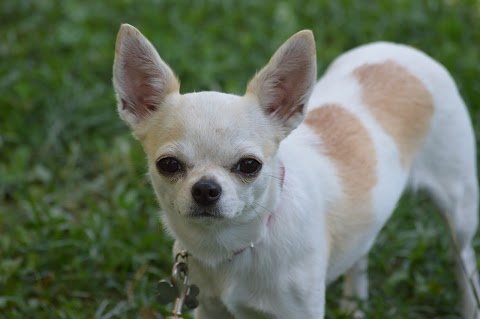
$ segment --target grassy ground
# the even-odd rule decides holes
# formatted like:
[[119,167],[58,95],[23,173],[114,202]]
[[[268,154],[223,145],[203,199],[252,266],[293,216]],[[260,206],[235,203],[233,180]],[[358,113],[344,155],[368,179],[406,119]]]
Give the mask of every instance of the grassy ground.
[[[182,91],[220,89],[241,94],[249,77],[266,62],[275,49],[290,35],[303,28],[311,28],[316,35],[319,72],[338,54],[359,44],[380,39],[407,43],[423,49],[447,66],[458,83],[476,124],[480,124],[480,0],[421,1],[417,0],[373,1],[202,1],[152,0],[141,2],[124,0],[111,3],[96,1],[47,1],[17,0],[0,2],[0,170],[0,318],[160,318],[166,313],[155,301],[155,282],[169,272],[171,241],[165,237],[158,219],[158,209],[145,174],[145,161],[140,147],[117,117],[111,81],[111,71],[115,37],[120,23],[127,22],[135,25],[147,35],[182,79]],[[425,198],[404,198],[391,222],[381,234],[371,254],[371,299],[367,318],[457,318],[455,307],[458,295],[448,257],[449,246],[443,221]],[[337,309],[340,287],[337,283],[328,291],[327,318],[342,318]],[[478,237],[474,244],[480,248]]]

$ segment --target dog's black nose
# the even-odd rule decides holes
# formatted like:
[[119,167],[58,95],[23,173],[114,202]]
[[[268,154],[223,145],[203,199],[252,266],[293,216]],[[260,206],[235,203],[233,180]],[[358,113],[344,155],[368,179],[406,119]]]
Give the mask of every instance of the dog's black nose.
[[194,184],[191,191],[193,199],[195,200],[195,202],[201,205],[209,205],[213,204],[219,200],[222,190],[220,185],[216,181],[209,179],[201,179]]

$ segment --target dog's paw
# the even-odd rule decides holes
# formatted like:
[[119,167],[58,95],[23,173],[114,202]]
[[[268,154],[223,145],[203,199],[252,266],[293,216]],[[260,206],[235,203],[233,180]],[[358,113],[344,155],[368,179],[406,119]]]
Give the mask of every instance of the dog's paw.
[[341,300],[340,304],[340,308],[342,312],[350,316],[355,319],[361,319],[365,318],[365,314],[364,312],[361,308],[358,301],[353,300],[345,298]]

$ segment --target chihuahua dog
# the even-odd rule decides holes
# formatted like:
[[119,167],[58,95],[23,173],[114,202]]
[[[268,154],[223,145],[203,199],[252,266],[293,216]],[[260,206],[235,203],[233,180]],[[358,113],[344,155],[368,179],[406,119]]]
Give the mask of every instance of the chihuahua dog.
[[279,48],[266,66],[257,73],[249,83],[243,96],[214,92],[179,94],[179,81],[151,44],[135,27],[121,25],[116,44],[113,78],[120,116],[131,128],[146,152],[150,179],[161,207],[164,226],[175,239],[174,251],[188,250],[189,255],[189,281],[200,287],[199,306],[195,311],[195,318],[324,318],[326,285],[345,273],[343,309],[354,313],[358,302],[368,297],[367,256],[376,236],[391,215],[405,188],[425,189],[446,216],[456,250],[455,271],[462,298],[461,309],[465,318],[480,318],[475,295],[479,288],[475,253],[472,247],[472,239],[477,228],[478,192],[474,135],[467,110],[450,75],[441,65],[423,53],[407,46],[389,43],[374,43],[351,50],[335,60],[320,80],[316,81],[316,51],[312,31],[302,31],[294,35]]

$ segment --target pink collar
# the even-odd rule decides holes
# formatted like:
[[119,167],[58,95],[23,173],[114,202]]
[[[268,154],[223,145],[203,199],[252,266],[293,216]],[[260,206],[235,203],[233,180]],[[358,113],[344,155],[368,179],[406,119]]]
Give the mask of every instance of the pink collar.
[[285,168],[282,162],[280,162],[280,187],[282,191],[283,189],[283,188],[285,177]]
[[[234,250],[233,255],[229,260],[231,261],[234,257],[239,255],[248,249],[248,248],[252,249],[262,241],[263,237],[262,235],[255,243],[251,242],[249,246],[235,251]],[[279,179],[280,183],[280,189],[283,190],[283,188],[285,177],[285,168],[282,162],[280,160],[280,175]],[[268,216],[266,225],[268,228],[268,226],[271,222],[273,216],[273,212]]]

